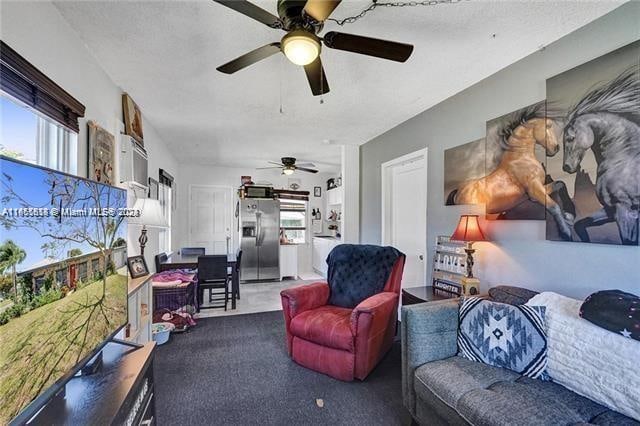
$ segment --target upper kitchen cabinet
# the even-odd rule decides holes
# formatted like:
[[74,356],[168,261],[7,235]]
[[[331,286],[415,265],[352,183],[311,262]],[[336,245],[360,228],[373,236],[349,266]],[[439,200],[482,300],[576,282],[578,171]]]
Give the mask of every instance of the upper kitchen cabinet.
[[338,207],[342,205],[343,197],[343,190],[342,185],[338,187],[334,188],[327,191],[327,205],[329,208],[338,206]]

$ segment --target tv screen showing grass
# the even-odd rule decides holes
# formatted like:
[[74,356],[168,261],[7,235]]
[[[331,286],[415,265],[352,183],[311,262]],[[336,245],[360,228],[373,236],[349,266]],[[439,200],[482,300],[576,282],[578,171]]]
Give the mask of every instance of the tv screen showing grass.
[[127,322],[126,219],[126,191],[121,189],[42,168],[0,156],[0,362],[0,424],[6,424],[34,401],[41,402],[47,389],[61,385],[78,366]]

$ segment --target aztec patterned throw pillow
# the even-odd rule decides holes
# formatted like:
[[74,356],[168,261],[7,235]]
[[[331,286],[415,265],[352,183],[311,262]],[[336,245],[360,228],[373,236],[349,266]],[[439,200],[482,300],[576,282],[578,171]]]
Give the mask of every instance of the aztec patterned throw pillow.
[[476,297],[471,297],[461,300],[459,312],[459,326],[457,338],[459,355],[470,360],[508,369],[529,377],[549,380],[547,373],[547,341],[544,323],[545,308],[541,306],[531,306],[523,305],[517,306],[494,302]]

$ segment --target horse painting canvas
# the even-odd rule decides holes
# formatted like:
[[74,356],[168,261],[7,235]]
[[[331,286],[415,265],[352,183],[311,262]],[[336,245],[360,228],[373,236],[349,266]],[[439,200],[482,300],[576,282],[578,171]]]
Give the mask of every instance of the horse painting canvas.
[[455,188],[447,193],[447,204],[485,204],[487,219],[538,220],[544,220],[546,211],[558,221],[558,225],[570,235],[570,225],[564,213],[549,196],[557,184],[550,180],[545,171],[544,164],[545,156],[554,156],[559,152],[560,144],[553,130],[555,121],[546,110],[545,102],[542,101],[487,122],[484,158],[486,171],[480,176],[471,176]]
[[444,196],[446,205],[452,205],[453,203],[451,194],[457,193],[457,189],[466,182],[480,178],[486,175],[485,154],[486,150],[485,139],[483,138],[445,150],[444,155]]
[[568,201],[561,202],[557,193],[551,193],[551,198],[558,203],[566,216],[574,216],[571,235],[562,234],[554,221],[547,217],[547,239],[639,246],[640,220],[640,40],[547,80],[547,101],[562,112],[562,117],[555,129],[555,135],[562,143],[562,154],[547,159],[547,170],[553,179],[563,183],[567,191]]

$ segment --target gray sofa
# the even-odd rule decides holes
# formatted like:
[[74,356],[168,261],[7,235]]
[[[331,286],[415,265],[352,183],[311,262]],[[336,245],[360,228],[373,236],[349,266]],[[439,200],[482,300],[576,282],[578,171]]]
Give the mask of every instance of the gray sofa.
[[[584,424],[607,425],[640,425],[640,423],[600,405],[550,381],[542,381],[520,376],[512,371],[482,364],[457,356],[458,300],[453,299],[402,307],[402,379],[404,404],[416,422],[422,425],[572,425]],[[518,302],[516,297],[512,302]]]

